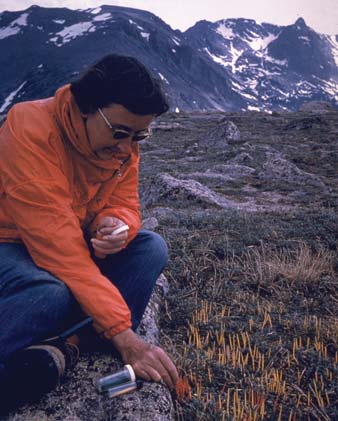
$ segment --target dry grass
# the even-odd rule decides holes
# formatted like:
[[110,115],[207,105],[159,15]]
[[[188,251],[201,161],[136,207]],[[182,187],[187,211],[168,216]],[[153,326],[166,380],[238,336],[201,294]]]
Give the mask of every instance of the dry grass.
[[281,250],[271,249],[266,244],[262,244],[259,248],[252,248],[247,251],[241,260],[242,272],[246,279],[259,285],[271,285],[277,281],[283,280],[292,285],[294,284],[315,283],[319,282],[324,275],[332,275],[334,271],[334,255],[321,246],[318,252],[313,252],[305,242],[299,242],[292,249],[284,247]]

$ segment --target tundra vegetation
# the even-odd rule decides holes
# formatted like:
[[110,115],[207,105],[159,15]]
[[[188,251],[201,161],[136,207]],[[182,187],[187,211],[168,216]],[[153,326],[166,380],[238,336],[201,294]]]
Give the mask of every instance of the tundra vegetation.
[[[158,231],[165,237],[170,249],[170,260],[164,274],[170,286],[168,293],[164,276],[156,299],[139,332],[153,342],[158,342],[158,332],[153,322],[160,314],[160,338],[162,345],[172,356],[178,366],[181,377],[176,394],[172,396],[177,421],[244,420],[338,420],[338,249],[338,188],[337,179],[338,157],[338,112],[327,106],[309,104],[303,111],[292,113],[178,113],[162,115],[155,124],[153,137],[141,145],[140,194],[145,227]],[[75,369],[67,373],[59,388],[35,404],[20,408],[5,421],[65,421],[173,419],[173,408],[170,395],[163,385],[146,383],[140,391],[112,399],[107,399],[98,395],[94,386],[96,380],[122,366],[120,361],[112,359],[111,350],[96,350],[83,353]]]
[[140,190],[145,216],[158,218],[158,230],[167,240],[170,250],[170,261],[165,273],[170,286],[161,315],[162,343],[175,359],[181,374],[175,403],[177,420],[332,420],[338,418],[338,278],[337,272],[338,194],[337,178],[338,158],[338,112],[330,109],[312,111],[309,106],[306,111],[294,113],[202,113],[165,115],[155,124],[153,138],[142,145],[141,177]]

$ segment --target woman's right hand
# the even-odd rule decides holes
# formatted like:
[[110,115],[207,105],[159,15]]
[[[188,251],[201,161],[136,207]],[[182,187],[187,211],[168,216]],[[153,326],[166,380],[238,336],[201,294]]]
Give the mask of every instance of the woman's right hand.
[[114,346],[121,355],[121,356],[125,364],[130,364],[133,368],[137,377],[143,378],[145,380],[158,382],[162,380],[170,389],[174,389],[178,378],[178,372],[173,362],[164,350],[157,346],[147,343],[130,329],[128,329],[115,335],[111,340]]

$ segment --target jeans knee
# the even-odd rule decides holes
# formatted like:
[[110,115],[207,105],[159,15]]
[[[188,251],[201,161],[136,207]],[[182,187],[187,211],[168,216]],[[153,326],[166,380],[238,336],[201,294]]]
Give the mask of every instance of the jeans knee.
[[40,287],[40,298],[41,308],[43,312],[47,318],[56,319],[63,319],[69,317],[74,308],[76,301],[68,287],[61,281],[54,280],[56,281],[49,282]]
[[150,255],[153,262],[156,261],[157,264],[163,268],[166,266],[168,259],[168,248],[166,243],[164,239],[158,234],[154,232],[150,231],[142,231],[146,238],[147,250]]

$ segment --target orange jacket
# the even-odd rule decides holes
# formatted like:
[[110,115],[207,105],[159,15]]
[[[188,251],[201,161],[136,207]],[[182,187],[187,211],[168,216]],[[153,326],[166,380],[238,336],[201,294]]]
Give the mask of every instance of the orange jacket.
[[52,273],[69,287],[85,313],[93,317],[95,329],[109,338],[131,326],[130,312],[124,300],[117,289],[100,271],[91,258],[88,248],[83,236],[84,228],[94,235],[99,220],[104,216],[116,216],[129,225],[129,242],[135,237],[140,227],[140,211],[138,193],[138,146],[134,144],[130,160],[122,166],[119,160],[99,160],[92,152],[86,133],[84,122],[67,84],[58,90],[54,98],[22,103],[13,106],[0,130],[0,242],[23,242],[27,248],[36,265]]

